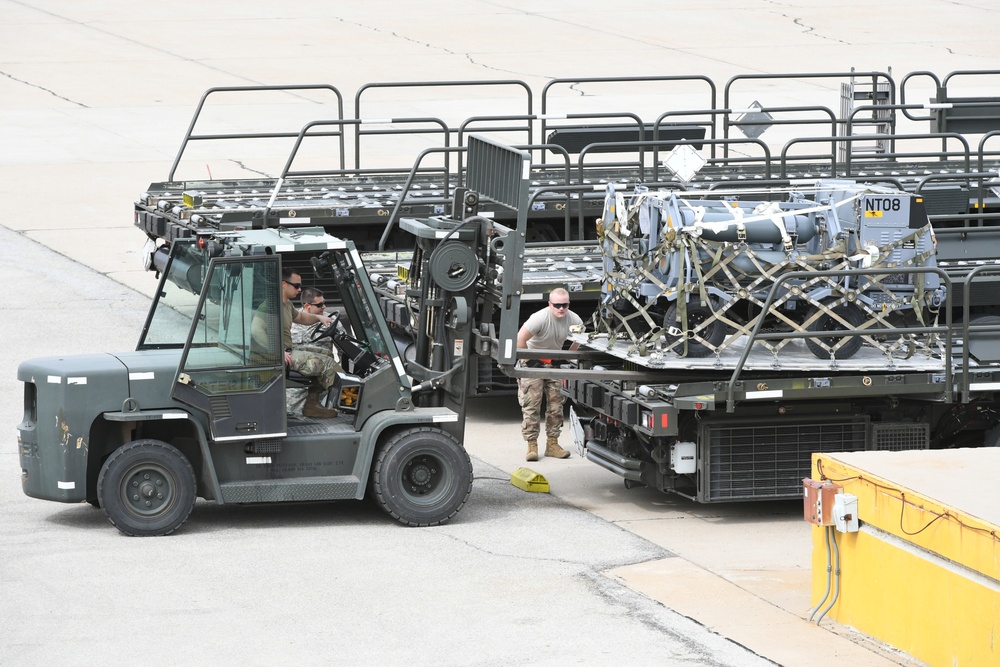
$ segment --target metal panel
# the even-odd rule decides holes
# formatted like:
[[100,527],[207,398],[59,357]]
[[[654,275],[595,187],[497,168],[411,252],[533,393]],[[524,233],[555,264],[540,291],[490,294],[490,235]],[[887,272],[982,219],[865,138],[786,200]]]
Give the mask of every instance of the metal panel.
[[531,161],[528,153],[473,135],[468,140],[468,167],[467,182],[468,188],[496,202],[507,206],[516,211],[525,211],[527,207],[528,187],[528,179]]
[[[850,82],[841,82],[841,91],[840,120],[852,118],[852,135],[863,138],[867,134],[883,135],[883,137],[866,141],[843,142],[838,145],[838,160],[845,161],[849,154],[858,156],[886,154],[889,148],[889,139],[884,137],[893,131],[894,122],[889,109],[885,107],[892,103],[894,94],[889,82],[865,77],[858,79],[851,77]],[[852,115],[857,106],[872,106],[871,110],[864,114]],[[847,129],[841,126],[837,132],[842,132]]]
[[930,425],[925,423],[872,423],[871,428],[871,449],[883,451],[896,451],[928,449],[930,441]]
[[812,453],[865,450],[868,418],[860,416],[845,420],[824,419],[781,424],[771,420],[719,424],[705,423],[699,437],[702,458],[698,499],[703,502],[774,499],[799,497],[802,492],[802,479],[810,476]]

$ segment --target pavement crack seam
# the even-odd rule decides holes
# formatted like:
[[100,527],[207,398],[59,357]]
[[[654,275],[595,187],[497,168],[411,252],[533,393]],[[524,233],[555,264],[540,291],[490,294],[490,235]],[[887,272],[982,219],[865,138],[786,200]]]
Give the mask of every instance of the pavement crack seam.
[[580,561],[563,558],[552,558],[532,555],[528,556],[510,552],[504,552],[487,549],[468,541],[453,535],[444,534],[443,536],[451,540],[464,545],[479,552],[500,558],[513,558],[535,562],[548,562],[573,565],[581,567],[586,567],[585,563]]
[[710,667],[727,667],[729,662],[719,662],[706,646],[692,640],[689,636],[678,629],[670,627],[656,617],[649,608],[643,608],[642,603],[657,609],[666,611],[695,624],[722,640],[739,647],[772,664],[778,664],[748,647],[718,633],[694,618],[684,615],[668,606],[598,572],[583,573],[596,595],[614,607],[623,608],[623,614],[654,630],[666,634],[686,648],[689,652],[686,656],[690,660],[693,653],[700,664]]
[[229,161],[235,164],[245,171],[256,174],[266,178],[271,178],[271,175],[266,172],[251,168],[242,161],[235,159],[230,159]]
[[16,77],[7,72],[0,71],[0,75],[1,75],[11,80],[48,93],[52,96],[83,108],[91,108],[87,105],[59,94],[52,90],[24,80]]
[[365,24],[354,21],[349,21],[339,17],[336,19],[342,23],[351,25],[374,32],[391,35],[392,37],[429,49],[435,49],[446,54],[456,56],[463,57],[470,63],[485,70],[514,75],[524,75],[524,73],[516,72],[495,67],[490,66],[482,62],[475,60],[471,53],[465,53],[453,51],[445,47],[428,42],[417,40],[394,31],[388,30],[383,30],[375,26]]

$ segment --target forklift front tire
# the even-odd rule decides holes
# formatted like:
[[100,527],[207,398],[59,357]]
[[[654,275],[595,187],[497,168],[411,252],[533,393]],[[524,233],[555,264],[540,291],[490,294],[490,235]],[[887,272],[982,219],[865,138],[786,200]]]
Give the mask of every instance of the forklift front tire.
[[415,427],[400,432],[391,437],[380,449],[372,470],[372,488],[375,501],[386,512],[405,525],[423,527],[444,523],[456,514],[465,503],[471,493],[473,474],[470,457],[460,443],[447,432],[432,427]]

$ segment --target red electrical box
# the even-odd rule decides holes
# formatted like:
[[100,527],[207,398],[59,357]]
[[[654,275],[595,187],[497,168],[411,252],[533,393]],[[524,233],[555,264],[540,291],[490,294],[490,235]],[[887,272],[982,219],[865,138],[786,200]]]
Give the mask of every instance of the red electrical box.
[[803,480],[804,494],[804,520],[819,526],[832,526],[835,522],[833,512],[835,496],[842,491],[842,487],[829,481],[820,481],[807,478]]

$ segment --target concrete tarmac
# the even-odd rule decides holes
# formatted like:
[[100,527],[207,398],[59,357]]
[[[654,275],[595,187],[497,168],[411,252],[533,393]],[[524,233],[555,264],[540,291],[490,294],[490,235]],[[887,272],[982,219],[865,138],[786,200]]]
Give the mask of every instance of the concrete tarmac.
[[[579,458],[531,464],[552,483],[551,495],[525,494],[504,481],[524,463],[513,399],[480,399],[473,402],[467,440],[478,474],[471,501],[453,523],[431,530],[404,530],[364,502],[238,509],[201,503],[176,536],[151,540],[121,538],[96,509],[39,502],[21,495],[13,432],[0,446],[0,617],[0,664],[120,664],[150,657],[173,664],[247,663],[437,664],[864,665],[916,664],[910,658],[829,621],[809,625],[809,529],[796,502],[706,507],[643,489],[625,490],[620,479]],[[165,179],[197,101],[209,86],[330,82],[349,95],[367,81],[521,79],[537,90],[551,78],[700,74],[721,82],[742,73],[872,70],[947,72],[997,67],[1000,49],[987,26],[1000,24],[1000,6],[993,0],[775,1],[759,0],[652,3],[439,1],[296,2],[128,3],[112,0],[0,0],[0,279],[7,289],[0,303],[0,422],[15,428],[23,402],[14,371],[20,359],[41,355],[127,349],[133,345],[155,282],[139,265],[143,235],[132,226],[132,203],[151,182]],[[319,108],[310,99],[297,106],[284,101],[245,108],[234,104],[214,119],[220,129],[242,129],[243,119],[289,121],[295,130]],[[452,121],[480,111],[482,101],[442,95],[433,100],[384,99],[369,115],[445,115]],[[198,178],[213,170],[276,172],[285,153],[276,150],[244,164],[212,152],[193,154],[185,167]],[[751,94],[790,103],[836,105],[835,83],[801,86],[764,85]],[[384,148],[394,165],[412,162],[412,146]],[[619,93],[620,111],[651,103],[650,97]],[[669,103],[690,107],[684,92]]]
[[[200,501],[181,530],[166,538],[127,538],[116,531],[101,511],[86,504],[61,505],[28,498],[21,493],[14,437],[0,443],[0,517],[4,526],[0,536],[0,665],[126,665],[144,658],[175,665],[466,665],[665,664],[699,667],[772,665],[771,661],[645,595],[608,571],[676,557],[647,539],[553,495],[524,492],[508,483],[511,475],[476,456],[474,491],[462,512],[445,526],[424,529],[404,528],[368,501],[255,506],[221,506]],[[45,288],[16,290],[3,301],[0,330],[11,351],[0,358],[0,420],[13,427],[20,419],[24,396],[15,371],[21,357],[125,350],[142,325],[149,298],[9,230],[0,229],[0,283]],[[468,431],[469,441],[503,440],[488,423],[482,402]]]

